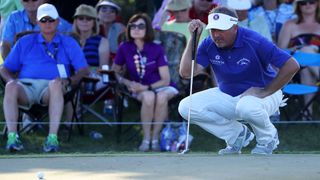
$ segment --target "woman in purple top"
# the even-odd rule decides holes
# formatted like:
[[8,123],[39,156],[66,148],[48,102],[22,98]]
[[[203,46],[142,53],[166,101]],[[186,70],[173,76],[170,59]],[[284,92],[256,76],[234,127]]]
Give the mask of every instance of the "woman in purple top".
[[[121,44],[117,52],[115,60],[113,65],[113,69],[117,74],[118,81],[122,84],[124,84],[136,99],[142,102],[141,110],[140,114],[143,128],[143,140],[139,148],[140,151],[149,151],[150,149],[154,151],[159,151],[159,136],[163,121],[167,118],[168,106],[168,101],[178,93],[177,89],[171,86],[170,85],[170,75],[166,57],[163,49],[160,45],[153,43],[154,35],[150,19],[146,14],[135,14],[128,22],[126,34],[128,41]],[[119,74],[125,66],[128,74],[128,80]],[[155,123],[152,125],[153,120]]]

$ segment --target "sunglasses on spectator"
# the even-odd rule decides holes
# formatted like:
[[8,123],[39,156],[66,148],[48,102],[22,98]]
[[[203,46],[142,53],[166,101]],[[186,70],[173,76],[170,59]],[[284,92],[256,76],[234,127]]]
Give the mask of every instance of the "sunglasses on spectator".
[[23,2],[27,2],[31,1],[35,2],[39,0],[23,0]]
[[40,19],[40,22],[43,23],[48,23],[46,22],[52,23],[56,21],[55,19],[49,18],[44,18]]
[[77,16],[76,18],[81,21],[85,20],[88,21],[94,20],[94,18],[86,16]]
[[307,3],[311,5],[316,3],[316,1],[314,0],[311,0],[307,1],[299,1],[298,4],[303,6],[307,5]]
[[112,7],[108,6],[101,6],[100,9],[102,12],[116,13],[116,9]]
[[138,24],[130,24],[129,27],[131,29],[135,29],[144,30],[146,27],[146,25],[142,23]]

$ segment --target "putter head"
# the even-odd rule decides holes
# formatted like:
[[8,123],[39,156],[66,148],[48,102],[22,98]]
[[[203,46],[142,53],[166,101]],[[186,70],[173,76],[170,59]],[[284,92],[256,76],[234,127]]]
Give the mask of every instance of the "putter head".
[[189,151],[189,149],[185,149],[178,154],[182,154],[181,155],[188,153]]

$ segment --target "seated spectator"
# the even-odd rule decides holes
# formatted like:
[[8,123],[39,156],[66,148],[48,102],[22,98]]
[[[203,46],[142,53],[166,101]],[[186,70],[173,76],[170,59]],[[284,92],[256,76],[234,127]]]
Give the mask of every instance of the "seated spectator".
[[[37,25],[37,21],[36,17],[37,9],[39,6],[45,2],[45,0],[24,0],[22,1],[21,1],[24,8],[23,10],[15,11],[11,13],[6,22],[3,28],[3,32],[1,38],[1,45],[2,43],[1,51],[2,57],[5,59],[9,53],[14,42],[15,35],[19,33],[24,31],[39,30],[40,27]],[[59,21],[58,31],[63,33],[67,32],[71,32],[72,28],[72,27],[68,22],[61,18],[60,17],[58,23]]]
[[282,26],[286,21],[296,18],[296,14],[294,13],[294,9],[293,4],[294,0],[283,0],[283,2],[279,5],[278,10],[278,14],[276,20],[276,40],[278,40],[278,36]]
[[[160,151],[159,142],[159,135],[162,128],[162,124],[168,115],[168,101],[178,93],[177,89],[170,84],[170,75],[166,57],[163,48],[159,45],[154,43],[154,33],[152,28],[151,21],[146,14],[136,14],[130,18],[127,26],[127,30],[126,34],[128,41],[121,44],[117,52],[115,60],[112,68],[117,74],[118,81],[122,84],[124,84],[134,97],[142,103],[140,114],[143,128],[143,140],[139,148],[140,151],[149,151],[151,146],[151,150],[156,151]],[[129,77],[127,79],[119,74],[125,66]],[[155,124],[151,125],[153,121]]]
[[[102,67],[102,65],[109,65],[109,47],[108,40],[100,35],[98,35],[99,30],[99,26],[97,20],[97,14],[96,9],[88,5],[83,4],[77,7],[76,11],[74,15],[73,28],[73,32],[79,37],[79,41],[85,55],[88,64],[92,67]],[[92,68],[91,75],[92,77],[96,77],[100,79],[103,78],[96,73],[96,68]],[[99,89],[104,86],[101,80],[97,85],[96,89]]]
[[[319,4],[318,0],[296,0],[294,6],[295,4],[295,13],[299,16],[295,19],[287,21],[283,26],[281,30],[279,35],[278,46],[281,48],[290,48],[294,50],[299,50],[304,52],[313,53],[319,53],[320,41],[320,15]],[[301,83],[310,85],[314,85],[319,77],[319,67],[305,67],[300,72],[300,77]],[[306,95],[304,99],[307,103],[315,95]],[[309,112],[313,113],[312,112],[312,106],[309,106]]]
[[252,30],[257,32],[261,35],[268,39],[268,40],[272,41],[271,32],[270,34],[269,28],[267,22],[264,17],[265,16],[258,15],[249,18],[248,14],[248,10],[250,9],[252,5],[250,0],[228,0],[227,5],[228,7],[233,9],[236,10],[236,14],[237,12],[239,22],[238,23],[239,26],[245,27]]
[[7,18],[10,14],[13,11],[17,10],[21,10],[23,7],[20,0],[1,0],[0,3],[0,15],[1,19],[0,26],[0,36],[1,38],[2,28]]
[[[64,99],[64,94],[69,90],[71,86],[77,85],[81,78],[88,73],[87,63],[81,49],[74,39],[70,37],[62,35],[56,31],[60,20],[56,8],[50,4],[43,4],[38,8],[36,17],[40,32],[27,35],[18,40],[0,70],[1,76],[6,82],[4,99],[3,103],[5,119],[8,130],[8,138],[6,148],[10,151],[19,151],[24,148],[17,133],[18,107],[28,109],[34,104],[41,104],[49,107],[49,132],[43,147],[44,152],[53,152],[58,150],[59,144],[57,136],[59,126],[63,111]],[[75,75],[70,75],[71,67],[76,71]],[[15,74],[18,74],[18,78],[16,78]]]
[[193,4],[189,12],[189,17],[192,19],[199,19],[206,24],[208,23],[208,15],[211,10],[215,7],[216,7],[216,4],[212,2],[214,1],[212,0],[193,0]]
[[[171,31],[178,32],[184,34],[188,41],[191,37],[190,34],[188,30],[188,24],[191,20],[189,16],[189,11],[191,7],[191,3],[190,1],[182,0],[170,0],[165,9],[173,15],[175,19],[172,20],[165,23],[164,24],[161,29],[165,31]],[[201,36],[200,38],[200,42],[209,35],[208,31],[204,31]]]
[[118,45],[118,36],[125,31],[125,26],[121,23],[116,21],[117,16],[118,16],[121,9],[117,4],[110,0],[100,0],[96,6],[97,11],[98,13],[98,17],[100,25],[100,32],[99,34],[108,39],[109,43],[110,52],[114,55],[117,51]]

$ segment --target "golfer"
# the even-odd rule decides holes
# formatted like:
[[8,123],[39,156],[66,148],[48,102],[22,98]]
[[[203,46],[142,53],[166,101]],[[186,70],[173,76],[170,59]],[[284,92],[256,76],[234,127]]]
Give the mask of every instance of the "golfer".
[[[210,31],[210,36],[203,40],[197,50],[196,61],[193,76],[200,72],[209,65],[211,66],[215,75],[218,87],[212,88],[196,93],[192,97],[192,105],[190,102],[190,96],[182,100],[179,105],[179,113],[186,119],[188,119],[188,109],[191,107],[190,121],[198,125],[210,133],[226,141],[227,147],[217,152],[222,155],[227,154],[240,154],[242,148],[247,146],[254,137],[254,134],[249,130],[247,126],[236,120],[245,120],[252,128],[256,136],[257,143],[251,154],[272,154],[273,150],[276,149],[279,142],[277,130],[270,121],[269,116],[275,113],[279,108],[283,97],[281,89],[294,75],[299,69],[298,63],[289,55],[277,47],[271,42],[252,30],[247,29],[237,26],[238,19],[234,10],[222,6],[212,10],[208,16],[208,24],[205,29]],[[191,57],[192,43],[190,39],[181,60],[180,69],[180,75],[186,78],[190,78],[192,61]],[[199,38],[201,35],[203,24],[200,20],[192,20],[188,27],[191,34],[197,29]]]

